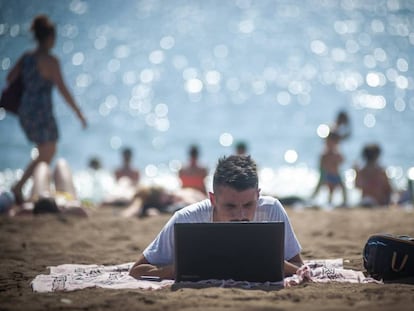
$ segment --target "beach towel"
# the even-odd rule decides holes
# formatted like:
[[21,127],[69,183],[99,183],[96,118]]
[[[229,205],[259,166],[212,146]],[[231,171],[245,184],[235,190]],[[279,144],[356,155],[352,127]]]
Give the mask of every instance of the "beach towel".
[[[175,285],[174,280],[167,279],[159,281],[138,280],[128,275],[133,262],[116,265],[94,265],[72,264],[65,264],[49,267],[50,273],[45,275],[43,274],[36,276],[31,283],[32,288],[34,292],[43,293],[50,292],[71,291],[94,287],[112,289],[128,289],[159,290],[165,288],[169,288]],[[212,286],[223,287],[258,288],[263,289],[267,287],[270,289],[274,288],[289,287],[301,284],[305,282],[315,282],[319,283],[336,282],[361,283],[382,283],[370,277],[365,277],[362,272],[343,268],[343,259],[328,259],[326,260],[317,260],[305,261],[305,265],[299,269],[296,275],[284,278],[283,283],[261,283],[245,282],[230,280],[209,280],[193,282],[192,287],[199,287]]]
[[112,289],[133,289],[156,290],[170,286],[175,280],[148,281],[138,280],[128,275],[133,262],[116,265],[93,265],[71,264],[65,264],[49,267],[51,273],[47,275],[39,275],[30,283],[34,292],[44,293],[48,292],[71,291],[94,287]]
[[326,283],[332,282],[349,283],[375,283],[379,284],[383,281],[379,281],[371,277],[366,277],[362,271],[358,271],[350,269],[345,269],[341,266],[337,265],[335,266],[331,266],[328,264],[312,264],[306,264],[298,269],[295,275],[288,277],[284,278],[284,287],[289,287],[301,284],[305,282]]

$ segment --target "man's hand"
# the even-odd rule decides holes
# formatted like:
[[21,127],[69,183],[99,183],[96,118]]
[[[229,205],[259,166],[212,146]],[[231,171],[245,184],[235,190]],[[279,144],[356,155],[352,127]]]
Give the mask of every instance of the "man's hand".
[[172,265],[159,267],[149,264],[141,264],[139,265],[133,266],[129,272],[129,274],[133,277],[138,279],[142,276],[156,276],[161,278],[162,279],[173,279],[174,277],[174,270]]
[[295,272],[304,264],[300,254],[297,254],[288,261],[285,261],[284,264],[284,272],[285,276],[290,276],[297,273]]
[[297,265],[287,261],[284,261],[284,273],[285,277],[288,276],[294,275],[299,268],[300,266]]
[[174,277],[174,267],[173,265],[163,266],[158,267],[149,263],[143,255],[140,255],[139,259],[137,261],[133,266],[129,272],[129,274],[133,277],[138,279],[142,276],[157,276],[163,279],[173,279]]

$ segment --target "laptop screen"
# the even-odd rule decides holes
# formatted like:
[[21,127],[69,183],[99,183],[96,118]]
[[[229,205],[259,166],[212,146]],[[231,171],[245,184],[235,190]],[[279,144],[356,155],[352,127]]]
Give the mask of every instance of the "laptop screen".
[[218,222],[216,223],[176,223],[174,227],[175,249],[175,276],[176,282],[185,281],[195,281],[211,279],[259,282],[279,282],[283,280],[284,254],[284,222]]

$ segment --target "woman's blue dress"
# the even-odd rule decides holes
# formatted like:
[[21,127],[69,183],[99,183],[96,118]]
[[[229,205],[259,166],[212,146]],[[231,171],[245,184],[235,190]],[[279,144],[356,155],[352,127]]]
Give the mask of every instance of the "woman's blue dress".
[[37,68],[37,61],[34,54],[25,54],[23,58],[22,74],[24,90],[22,95],[20,107],[18,112],[20,123],[28,139],[36,144],[40,144],[48,142],[56,142],[58,139],[58,130],[56,121],[54,116],[51,95],[52,97],[52,81],[43,78]]

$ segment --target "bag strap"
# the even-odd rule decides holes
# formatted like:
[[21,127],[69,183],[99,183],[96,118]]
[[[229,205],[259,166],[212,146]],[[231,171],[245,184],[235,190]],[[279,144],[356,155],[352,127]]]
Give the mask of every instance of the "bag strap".
[[394,272],[400,272],[405,266],[408,259],[408,254],[404,255],[403,259],[399,267],[395,267],[396,264],[397,252],[393,252],[392,262],[391,263],[391,267]]

